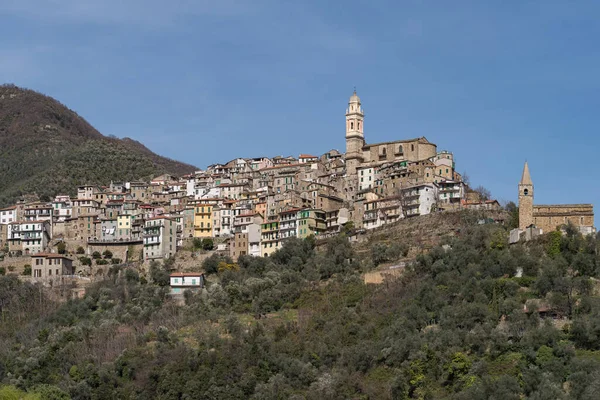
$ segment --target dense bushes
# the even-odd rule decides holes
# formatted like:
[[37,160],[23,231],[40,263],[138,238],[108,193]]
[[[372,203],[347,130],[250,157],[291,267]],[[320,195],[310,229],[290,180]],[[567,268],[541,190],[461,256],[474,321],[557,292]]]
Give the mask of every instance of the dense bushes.
[[[203,262],[208,281],[206,289],[196,293],[186,292],[184,307],[166,299],[169,263],[151,263],[149,284],[136,270],[115,266],[104,283],[91,286],[84,299],[70,301],[49,314],[49,301],[20,303],[39,294],[38,288],[9,277],[0,277],[0,304],[12,323],[0,327],[5,342],[0,348],[0,372],[5,374],[4,382],[30,392],[41,385],[49,385],[76,398],[246,398],[343,399],[347,398],[404,399],[414,398],[593,399],[600,387],[600,301],[596,296],[599,261],[597,240],[573,233],[543,237],[538,241],[507,247],[500,236],[507,233],[493,225],[466,229],[445,248],[436,247],[418,257],[399,278],[377,286],[365,285],[358,274],[361,267],[345,236],[330,239],[322,251],[316,251],[314,241],[291,240],[269,258],[242,257],[236,262],[214,254]],[[392,246],[375,246],[366,258],[387,254]],[[395,248],[386,258],[391,262],[405,255]],[[26,303],[32,309],[19,309]]]

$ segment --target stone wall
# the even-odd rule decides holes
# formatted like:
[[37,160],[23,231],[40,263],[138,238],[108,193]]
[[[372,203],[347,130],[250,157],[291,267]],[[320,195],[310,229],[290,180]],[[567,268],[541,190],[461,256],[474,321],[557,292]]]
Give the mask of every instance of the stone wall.
[[[101,254],[108,249],[113,254],[113,258],[120,258],[123,262],[130,261],[138,261],[141,253],[143,249],[143,244],[139,243],[134,244],[120,243],[114,243],[109,242],[105,243],[97,244],[92,244],[88,245],[87,250],[87,254],[90,255],[96,251],[100,252]],[[129,248],[132,252],[132,254],[127,255]]]
[[537,227],[542,229],[546,233],[556,230],[556,227],[570,222],[578,227],[594,226],[594,221],[593,206],[590,204],[570,204],[566,205],[533,205],[533,222]]

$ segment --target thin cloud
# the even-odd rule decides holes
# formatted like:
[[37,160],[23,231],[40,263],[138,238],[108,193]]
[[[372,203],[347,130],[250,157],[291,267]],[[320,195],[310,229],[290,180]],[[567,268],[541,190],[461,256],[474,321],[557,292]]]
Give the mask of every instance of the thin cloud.
[[216,1],[202,0],[177,0],[169,2],[161,0],[104,0],[100,1],[94,0],[3,0],[0,4],[0,14],[11,16],[41,20],[46,22],[69,23],[89,23],[105,25],[111,25],[132,24],[151,27],[164,27],[176,24],[179,19],[184,17],[217,16],[225,17],[238,15],[250,12],[256,7],[250,7],[249,3],[238,0],[220,0]]

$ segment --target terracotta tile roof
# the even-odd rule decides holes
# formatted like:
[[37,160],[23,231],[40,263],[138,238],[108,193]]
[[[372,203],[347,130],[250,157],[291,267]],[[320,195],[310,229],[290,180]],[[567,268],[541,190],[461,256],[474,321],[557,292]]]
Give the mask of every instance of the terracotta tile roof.
[[39,253],[31,255],[32,259],[34,257],[56,258],[61,258],[65,259],[72,260],[72,259],[64,255],[55,253]]

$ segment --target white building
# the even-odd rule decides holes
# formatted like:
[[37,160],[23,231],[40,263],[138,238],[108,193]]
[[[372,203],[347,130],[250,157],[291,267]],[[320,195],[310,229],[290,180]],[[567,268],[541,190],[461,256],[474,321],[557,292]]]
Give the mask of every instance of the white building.
[[183,294],[184,291],[188,290],[192,290],[196,291],[204,287],[204,274],[195,272],[178,272],[170,274],[170,286],[171,290],[170,294],[174,295],[178,295]]
[[285,239],[298,236],[298,222],[297,224],[298,216],[298,212],[302,209],[289,209],[291,210],[282,211],[280,214],[280,223],[279,227],[280,233],[280,239],[284,240]]
[[364,190],[369,189],[374,187],[375,183],[375,179],[376,169],[373,167],[358,167],[357,170],[359,190]]
[[7,240],[9,244],[9,251],[16,251],[21,250],[23,254],[35,254],[43,252],[46,248],[51,238],[49,221],[28,221],[23,223],[14,222],[8,225],[7,236]]
[[72,217],[72,201],[68,195],[59,195],[55,197],[52,203],[52,207],[53,211],[52,214],[53,222],[64,222],[68,218]]
[[17,220],[17,216],[18,212],[16,206],[0,209],[0,224],[6,225],[7,224],[18,221]]
[[167,217],[161,216],[159,217],[151,218],[145,221],[143,238],[144,248],[144,260],[168,258],[175,254],[177,245],[176,238],[177,223],[174,219]]
[[441,205],[448,204],[452,204],[459,205],[461,201],[465,196],[465,186],[463,182],[456,181],[450,180],[438,182],[439,190],[438,192],[439,194],[438,198]]
[[402,189],[402,206],[405,210],[403,212],[406,217],[424,215],[431,213],[438,200],[438,186],[434,183],[423,183]]

